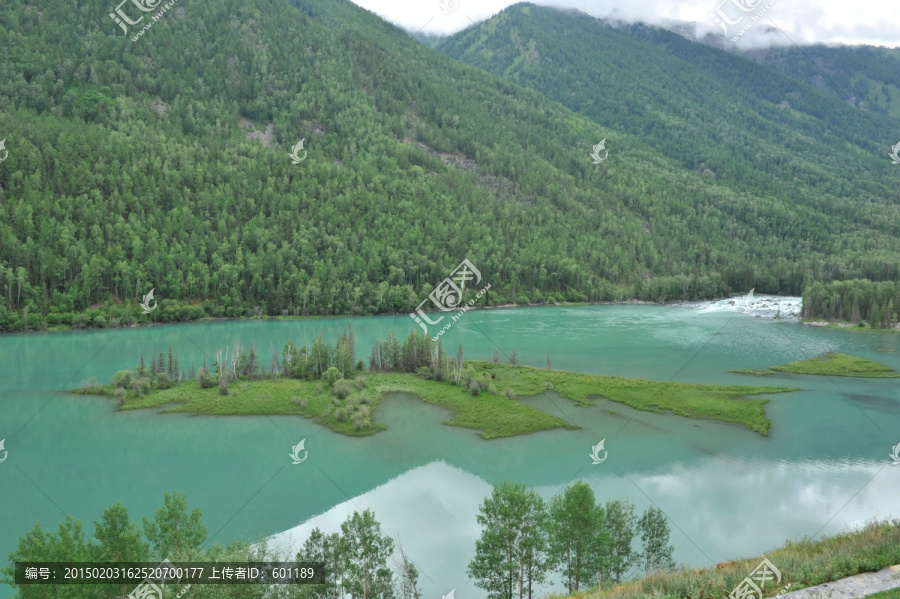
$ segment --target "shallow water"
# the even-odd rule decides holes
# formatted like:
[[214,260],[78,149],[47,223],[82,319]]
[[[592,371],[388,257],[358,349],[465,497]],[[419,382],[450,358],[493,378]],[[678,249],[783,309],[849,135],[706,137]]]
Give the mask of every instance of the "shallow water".
[[[299,417],[211,417],[138,411],[118,413],[109,399],[58,394],[92,375],[105,382],[115,371],[136,364],[139,352],[164,351],[171,343],[186,369],[235,339],[255,344],[264,364],[270,361],[270,345],[279,351],[288,337],[305,344],[320,332],[333,341],[349,319],[222,322],[121,330],[1,336],[0,343],[0,438],[6,438],[7,461],[0,463],[0,563],[36,520],[51,528],[68,513],[83,522],[89,533],[104,508],[121,500],[134,520],[151,515],[172,488],[187,493],[189,505],[201,508],[212,541],[255,540],[274,534],[273,545],[295,548],[314,525],[330,532],[354,509],[373,508],[385,531],[397,537],[420,569],[424,596],[438,597],[455,587],[459,599],[484,597],[465,574],[479,532],[474,517],[490,486],[505,479],[528,484],[548,499],[572,480],[587,480],[600,498],[628,498],[641,511],[655,504],[669,516],[676,561],[697,567],[763,552],[790,539],[838,532],[873,517],[900,517],[900,466],[891,466],[890,448],[900,442],[900,385],[896,379],[853,379],[779,375],[762,378],[728,374],[728,368],[763,368],[833,350],[863,356],[900,369],[900,354],[877,350],[898,350],[900,335],[833,330],[772,321],[721,302],[690,306],[610,306],[521,308],[469,312],[442,337],[450,352],[462,341],[468,358],[488,360],[496,347],[506,355],[516,349],[523,364],[544,367],[548,349],[555,369],[691,382],[799,386],[804,391],[771,396],[766,412],[773,423],[768,439],[738,426],[635,411],[610,401],[582,409],[551,393],[525,401],[580,424],[582,431],[549,431],[510,439],[482,440],[475,431],[441,425],[451,414],[402,395],[387,397],[375,415],[390,428],[369,438],[344,438]],[[415,324],[406,316],[354,318],[358,357],[365,357],[374,339],[385,337],[390,327],[402,338]],[[290,448],[305,437],[309,457],[303,464],[291,465]],[[592,466],[590,448],[603,438],[609,459]]]

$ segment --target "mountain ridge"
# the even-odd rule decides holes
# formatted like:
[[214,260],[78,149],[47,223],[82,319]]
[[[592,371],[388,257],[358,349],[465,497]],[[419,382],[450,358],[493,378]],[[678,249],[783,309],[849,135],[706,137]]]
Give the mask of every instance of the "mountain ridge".
[[[147,319],[135,310],[137,300],[153,286],[161,308],[149,318],[167,321],[216,316],[404,313],[412,311],[461,259],[469,257],[492,282],[486,305],[555,301],[672,300],[722,296],[752,280],[760,291],[800,293],[808,280],[869,275],[881,258],[853,262],[857,247],[831,257],[826,244],[807,242],[794,232],[823,217],[812,208],[793,218],[777,200],[760,196],[743,180],[724,185],[618,127],[598,124],[533,90],[509,82],[422,46],[401,30],[345,0],[253,1],[220,0],[173,10],[133,43],[101,7],[79,0],[74,9],[59,0],[50,0],[38,10],[16,0],[0,13],[0,39],[12,59],[0,65],[0,124],[10,155],[0,171],[0,330],[73,324],[100,326]],[[881,223],[861,222],[848,246],[865,237],[881,242]],[[590,148],[605,137],[611,157],[601,165],[591,165]],[[286,154],[303,137],[308,157],[296,166]],[[811,244],[809,258],[792,258]]]

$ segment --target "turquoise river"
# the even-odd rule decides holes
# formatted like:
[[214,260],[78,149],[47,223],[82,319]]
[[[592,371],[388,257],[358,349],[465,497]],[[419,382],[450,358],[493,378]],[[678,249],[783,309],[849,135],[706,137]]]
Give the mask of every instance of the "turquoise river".
[[[51,530],[68,514],[81,521],[89,535],[104,508],[122,501],[134,521],[153,514],[168,489],[186,492],[189,506],[201,508],[212,542],[268,539],[271,546],[288,550],[300,544],[315,525],[330,533],[354,510],[372,508],[386,532],[398,539],[419,568],[424,597],[436,599],[454,589],[458,599],[484,599],[466,573],[479,532],[474,515],[493,484],[507,479],[528,484],[548,500],[572,480],[585,479],[601,499],[628,498],[640,512],[654,504],[669,516],[676,561],[698,568],[743,556],[758,555],[791,539],[837,533],[872,518],[900,517],[900,466],[892,465],[891,448],[900,442],[900,379],[858,379],[784,375],[761,378],[729,374],[728,369],[765,367],[836,351],[862,356],[900,369],[900,335],[828,329],[753,317],[720,302],[690,306],[628,305],[494,309],[466,313],[442,339],[452,353],[460,341],[469,359],[489,359],[497,347],[505,355],[516,349],[524,364],[544,368],[548,349],[555,369],[688,382],[798,386],[802,391],[771,396],[766,412],[773,424],[768,439],[739,426],[643,412],[606,401],[582,409],[557,396],[545,395],[524,401],[578,423],[582,430],[561,430],[487,442],[471,430],[442,425],[450,413],[406,396],[387,397],[375,414],[389,429],[367,438],[345,438],[300,417],[206,417],[144,410],[118,413],[111,399],[60,393],[93,376],[106,383],[116,371],[135,365],[140,352],[165,351],[171,344],[186,369],[234,341],[255,345],[267,366],[273,346],[279,354],[288,337],[302,345],[321,332],[332,343],[349,319],[234,321],[0,336],[0,436],[9,455],[0,465],[0,568],[20,538],[38,521]],[[403,338],[415,323],[405,315],[353,318],[358,357],[366,357],[374,339],[386,337],[390,328]],[[309,459],[294,466],[288,453],[303,438]],[[603,438],[609,459],[594,466],[588,453]],[[0,597],[12,596],[4,585]],[[554,583],[541,591],[560,590]]]

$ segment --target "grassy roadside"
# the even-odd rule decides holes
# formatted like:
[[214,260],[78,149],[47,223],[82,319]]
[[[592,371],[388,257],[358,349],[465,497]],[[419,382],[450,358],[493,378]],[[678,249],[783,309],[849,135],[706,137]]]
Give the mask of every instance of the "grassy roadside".
[[[766,558],[782,573],[782,580],[776,585],[766,585],[763,596],[772,597],[789,584],[792,591],[833,581],[864,572],[873,572],[900,562],[900,520],[887,521],[871,522],[858,529],[814,541],[807,539],[797,542],[788,542],[784,546],[757,557],[739,560],[700,570],[683,569],[650,576],[609,589],[597,589],[582,595],[588,599],[688,599],[725,597]],[[899,593],[874,597],[900,597]]]
[[[365,376],[365,387],[358,400],[372,410],[390,393],[409,393],[429,404],[445,407],[455,415],[444,424],[479,430],[484,439],[514,436],[544,430],[576,427],[571,423],[526,405],[516,399],[553,390],[580,406],[594,405],[593,398],[602,397],[642,410],[657,412],[669,411],[685,417],[709,419],[740,425],[767,437],[770,423],[763,410],[768,398],[743,399],[747,396],[795,391],[799,389],[785,387],[729,386],[666,382],[593,375],[485,362],[468,362],[477,375],[489,377],[500,393],[483,393],[475,397],[459,386],[400,373],[370,373]],[[163,412],[185,412],[210,415],[297,415],[312,419],[339,433],[357,436],[369,435],[384,429],[384,425],[376,422],[360,428],[348,421],[336,418],[332,410],[337,400],[322,382],[282,378],[267,378],[233,383],[227,396],[220,395],[217,388],[201,389],[196,381],[184,381],[166,389],[153,389],[140,398],[129,391],[121,399],[120,410],[166,407]],[[107,385],[74,389],[74,393],[114,396],[114,386]]]
[[895,378],[900,377],[900,373],[885,365],[863,358],[846,354],[834,353],[829,353],[822,356],[802,361],[797,361],[782,365],[772,366],[767,370],[754,370],[750,369],[728,370],[732,373],[761,376],[767,376],[779,372],[793,374],[871,378]]
[[900,599],[900,589],[894,589],[885,591],[868,596],[868,599]]

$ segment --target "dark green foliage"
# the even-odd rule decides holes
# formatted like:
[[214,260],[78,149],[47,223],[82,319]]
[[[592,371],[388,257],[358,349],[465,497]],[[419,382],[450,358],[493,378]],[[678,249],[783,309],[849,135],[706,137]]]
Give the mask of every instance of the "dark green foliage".
[[825,284],[816,282],[807,288],[803,295],[803,319],[811,320],[843,321],[855,324],[863,322],[874,328],[894,328],[900,320],[897,307],[900,306],[900,283],[892,282],[876,282],[868,280],[852,280],[850,281],[836,281]]
[[143,518],[143,525],[146,536],[149,541],[154,559],[160,560],[167,559],[171,561],[186,561],[198,558],[201,545],[207,540],[207,530],[202,521],[202,515],[198,507],[188,512],[185,494],[173,491],[172,495],[165,491],[164,498],[164,506],[157,509],[154,520]]
[[[806,282],[856,277],[900,281],[900,216],[895,198],[900,169],[881,168],[896,119],[877,112],[888,104],[868,100],[875,112],[865,115],[839,98],[769,68],[708,47],[691,62],[697,44],[660,30],[616,31],[588,20],[532,6],[530,18],[517,6],[447,42],[447,52],[540,91],[530,90],[448,59],[346,0],[229,0],[193,5],[183,18],[167,18],[133,44],[108,17],[46,0],[37,12],[27,3],[5,5],[2,26],[6,60],[0,61],[0,124],[10,155],[0,168],[0,330],[181,321],[207,317],[408,313],[467,255],[493,284],[479,304],[532,301],[664,300],[722,296],[733,290],[799,293]],[[887,57],[874,56],[868,81],[896,87]],[[249,137],[241,119],[272,130],[271,146]],[[310,157],[294,166],[284,152],[305,137]],[[606,137],[611,159],[592,166],[589,147]],[[137,303],[153,287],[159,308],[144,316]],[[677,71],[680,84],[659,85]],[[316,357],[317,377],[326,369]]]
[[346,398],[354,391],[354,387],[352,383],[345,379],[338,379],[332,386],[332,392],[337,398],[342,400]]
[[[850,101],[863,110],[896,118],[900,117],[900,53],[894,48],[867,46],[842,46],[831,47],[821,44],[798,47],[773,47],[746,53],[746,57],[803,81],[837,97],[841,101]],[[828,74],[828,81],[823,83],[822,70]],[[819,68],[810,68],[810,62],[814,62]]]
[[626,500],[610,499],[605,504],[606,520],[605,529],[608,533],[610,539],[609,550],[609,558],[602,576],[605,580],[614,580],[617,584],[622,578],[640,558],[640,554],[633,549],[632,543],[637,531],[637,519],[633,505]]
[[[297,562],[320,562],[324,564],[325,584],[312,587],[313,596],[323,599],[354,599],[393,599],[393,573],[386,563],[394,548],[394,541],[387,535],[382,533],[380,524],[369,509],[361,512],[355,512],[342,523],[340,533],[324,534],[317,528],[313,530],[296,557]],[[412,585],[415,586],[415,576],[412,576]],[[405,576],[410,577],[408,568]],[[402,569],[399,575],[404,576]]]
[[341,373],[336,367],[330,367],[327,371],[323,373],[321,377],[324,382],[331,388],[338,380],[342,378]]
[[482,529],[481,536],[476,542],[476,554],[468,566],[468,574],[475,579],[475,585],[485,590],[489,599],[531,599],[539,584],[545,580],[549,564],[547,535],[548,517],[544,502],[538,494],[522,485],[505,482],[493,488],[492,496],[485,499],[480,508],[477,520]]
[[258,356],[255,351],[255,347],[252,343],[250,349],[246,362],[242,371],[243,376],[250,379],[258,377],[260,365]]
[[113,377],[111,382],[115,387],[119,387],[126,388],[130,386],[132,381],[132,372],[127,370],[123,371],[118,371]]
[[[663,183],[652,176],[633,180],[640,198],[621,197],[625,211],[642,216],[644,231],[635,231],[634,243],[642,246],[645,233],[660,253],[652,264],[666,263],[674,267],[665,273],[646,268],[647,280],[633,279],[626,295],[642,299],[677,298],[695,293],[698,275],[716,279],[732,289],[799,295],[809,282],[858,277],[900,281],[900,204],[896,201],[900,169],[890,170],[887,153],[897,140],[884,135],[900,128],[900,50],[884,48],[827,48],[818,45],[811,50],[842,90],[834,90],[811,63],[805,47],[748,52],[750,59],[690,40],[670,31],[642,25],[615,26],[582,14],[521,3],[442,41],[437,47],[450,56],[540,92],[602,126],[605,133],[578,144],[585,156],[592,145],[607,137],[608,161],[596,169],[628,169],[641,156],[660,155],[699,177],[683,184]],[[617,250],[608,255],[614,264],[629,251]],[[680,290],[675,279],[682,274],[691,278]],[[612,236],[619,241],[630,237],[622,228]],[[848,104],[848,93],[866,111]],[[687,240],[699,233],[692,246]]]
[[[226,548],[217,543],[204,550],[208,534],[199,509],[188,510],[185,496],[176,492],[165,494],[164,505],[156,510],[153,519],[143,518],[141,524],[131,522],[126,508],[118,503],[104,510],[100,519],[94,522],[94,533],[92,538],[83,531],[81,523],[68,516],[58,526],[57,531],[44,531],[39,522],[22,538],[10,556],[10,564],[0,570],[0,580],[11,585],[18,599],[114,599],[128,596],[138,585],[85,584],[65,585],[16,585],[12,583],[16,562],[102,562],[112,564],[134,562],[258,562],[283,558],[267,552],[264,545],[254,548],[241,541],[233,542]],[[394,599],[394,572],[387,566],[395,542],[383,532],[373,513],[368,511],[355,512],[342,523],[340,533],[325,535],[318,529],[314,530],[296,556],[299,562],[319,562],[324,565],[325,585],[282,585],[276,596],[287,599]],[[166,596],[185,593],[190,586],[190,596],[221,599],[251,599],[271,595],[271,590],[259,585],[174,585],[168,583],[165,589]],[[417,571],[402,551],[402,560],[397,563],[402,590],[400,599],[418,599]]]
[[217,377],[211,374],[209,370],[206,366],[202,366],[198,373],[197,379],[201,388],[211,388],[217,385],[218,383]]
[[563,493],[554,497],[549,503],[549,538],[550,554],[556,570],[562,575],[570,593],[585,589],[591,588],[608,568],[611,538],[606,526],[605,508],[596,502],[593,490],[584,481],[579,481],[565,489]]
[[637,523],[637,529],[640,534],[642,542],[645,574],[663,570],[671,570],[675,568],[675,563],[672,557],[675,548],[668,544],[670,532],[665,514],[659,508],[651,507],[646,510]]

